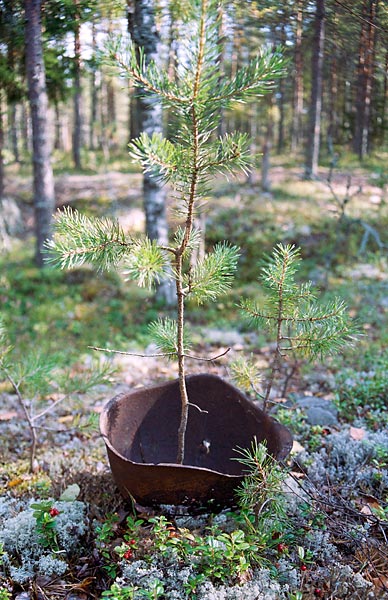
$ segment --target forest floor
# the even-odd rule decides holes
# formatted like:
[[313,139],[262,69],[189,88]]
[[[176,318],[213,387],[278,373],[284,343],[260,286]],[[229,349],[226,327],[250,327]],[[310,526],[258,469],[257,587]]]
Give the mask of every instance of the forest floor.
[[[25,396],[30,409],[43,410],[61,397],[54,377],[85,375],[96,357],[112,371],[87,393],[76,392],[63,400],[42,419],[34,473],[29,473],[30,434],[17,396],[9,383],[0,381],[0,549],[0,598],[5,600],[7,588],[19,600],[30,598],[82,600],[101,597],[105,589],[115,599],[136,598],[282,600],[388,598],[388,420],[388,353],[387,184],[379,170],[351,169],[335,174],[328,185],[328,169],[321,169],[320,181],[304,182],[299,169],[276,164],[272,169],[272,194],[262,194],[257,185],[217,181],[213,211],[207,213],[207,238],[210,244],[223,238],[244,247],[239,275],[231,296],[206,309],[192,308],[191,318],[196,354],[211,356],[232,348],[219,362],[206,364],[206,370],[230,380],[229,355],[252,354],[258,368],[266,372],[274,349],[272,340],[243,323],[235,306],[241,294],[259,294],[257,261],[279,241],[301,245],[303,258],[301,277],[315,280],[327,299],[338,293],[345,299],[363,334],[354,349],[312,367],[301,361],[284,366],[273,393],[273,414],[292,430],[295,442],[277,498],[262,507],[259,530],[246,529],[240,508],[214,515],[186,515],[165,506],[159,511],[130,506],[119,495],[108,468],[104,444],[96,428],[96,419],[106,401],[117,393],[177,376],[176,365],[163,359],[93,353],[86,346],[112,347],[139,353],[152,351],[146,324],[164,312],[148,295],[113,275],[96,275],[87,269],[70,273],[50,272],[42,275],[33,265],[30,235],[32,231],[31,178],[18,176],[7,180],[6,195],[15,199],[24,216],[24,231],[11,241],[7,253],[0,257],[1,310],[13,349],[13,361],[22,363],[28,353],[61,354],[63,362],[53,374],[50,391]],[[102,174],[62,174],[56,178],[57,205],[69,205],[93,215],[115,215],[127,230],[140,231],[144,223],[141,202],[141,177],[135,173],[106,172]],[[39,516],[53,509],[55,539],[38,528]],[[188,362],[189,373],[204,371],[203,363]],[[33,513],[31,501],[41,505]]]

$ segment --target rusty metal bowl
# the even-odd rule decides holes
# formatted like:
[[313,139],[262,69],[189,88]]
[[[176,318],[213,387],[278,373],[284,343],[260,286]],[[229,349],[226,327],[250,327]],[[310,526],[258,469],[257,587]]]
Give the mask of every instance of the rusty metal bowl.
[[105,442],[113,476],[124,497],[134,498],[137,503],[146,506],[165,504],[199,506],[211,503],[218,506],[226,506],[232,502],[234,489],[241,483],[243,466],[233,458],[238,458],[236,448],[248,448],[255,436],[260,443],[265,440],[270,454],[278,460],[284,459],[290,452],[292,445],[292,436],[288,429],[269,416],[252,403],[236,388],[215,375],[202,374],[186,377],[190,405],[185,447],[185,464],[175,464],[177,452],[177,434],[180,418],[181,404],[178,380],[155,386],[117,395],[105,405],[100,420],[100,428]]

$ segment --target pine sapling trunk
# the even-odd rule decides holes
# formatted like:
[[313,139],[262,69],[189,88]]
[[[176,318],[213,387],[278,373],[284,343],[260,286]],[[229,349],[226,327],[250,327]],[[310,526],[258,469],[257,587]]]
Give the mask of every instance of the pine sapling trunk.
[[175,254],[177,309],[177,348],[179,383],[181,398],[181,417],[178,432],[178,442],[177,463],[183,465],[185,441],[187,427],[189,402],[185,378],[184,318],[184,307],[185,296],[183,288],[183,255],[189,243],[193,225],[194,204],[196,199],[199,176],[199,133],[196,108],[195,104],[198,96],[204,57],[205,29],[205,17],[207,9],[207,0],[203,0],[202,7],[199,40],[199,46],[196,75],[195,77],[191,102],[192,130],[192,164],[189,201],[187,207],[187,213],[184,233],[182,241]]
[[276,345],[275,356],[271,366],[270,374],[263,403],[263,410],[267,412],[270,398],[270,395],[276,375],[280,369],[280,367],[283,357],[281,349],[282,333],[282,327],[284,318],[283,311],[283,288],[288,262],[285,258],[283,265],[281,276],[278,285],[277,327],[276,328]]
[[181,414],[180,423],[178,431],[178,440],[177,463],[183,465],[184,458],[185,440],[188,418],[188,412],[189,402],[185,378],[184,329],[184,293],[182,283],[182,255],[177,255],[176,266],[176,291],[178,303],[177,310],[177,349],[178,363],[179,385],[181,400]]

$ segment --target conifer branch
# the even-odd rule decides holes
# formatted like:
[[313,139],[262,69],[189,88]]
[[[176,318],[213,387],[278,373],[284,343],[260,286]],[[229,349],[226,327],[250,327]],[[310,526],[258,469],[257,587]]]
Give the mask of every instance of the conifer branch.
[[279,243],[261,270],[261,279],[267,291],[267,296],[264,308],[260,308],[254,300],[242,300],[240,305],[244,313],[256,327],[264,327],[275,336],[276,347],[274,357],[271,365],[264,398],[264,410],[268,404],[271,390],[282,361],[288,353],[298,354],[305,358],[311,359],[337,353],[345,345],[349,345],[354,341],[357,330],[346,314],[346,306],[343,301],[336,298],[332,302],[325,304],[318,304],[310,283],[298,285],[294,280],[300,261],[300,250],[294,246],[285,246]]

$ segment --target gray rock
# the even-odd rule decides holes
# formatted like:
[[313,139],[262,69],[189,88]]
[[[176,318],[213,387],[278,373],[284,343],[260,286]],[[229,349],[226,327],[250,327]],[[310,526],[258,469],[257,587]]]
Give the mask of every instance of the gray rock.
[[295,397],[295,404],[299,407],[305,410],[308,423],[312,425],[331,426],[338,425],[338,413],[336,408],[332,402],[323,398],[312,396]]
[[338,425],[338,421],[331,411],[325,410],[321,408],[317,407],[310,407],[306,412],[307,420],[310,425],[331,426]]
[[244,345],[244,337],[238,332],[234,330],[227,330],[208,328],[204,328],[202,332],[203,337],[207,339],[211,344],[216,345],[225,345],[227,346]]

